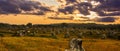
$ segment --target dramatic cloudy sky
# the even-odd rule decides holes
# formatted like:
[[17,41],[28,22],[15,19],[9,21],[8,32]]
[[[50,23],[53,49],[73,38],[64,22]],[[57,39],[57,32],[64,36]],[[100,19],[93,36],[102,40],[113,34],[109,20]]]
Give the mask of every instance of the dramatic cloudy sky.
[[[99,16],[101,17],[112,16],[117,16],[119,15],[120,17],[120,0],[93,0],[90,2],[88,1],[83,2],[83,0],[82,1],[76,0],[0,0],[0,13],[8,13],[6,14],[13,13],[27,13],[38,14],[42,14],[40,15],[46,14],[48,16],[46,13],[52,12],[56,13],[55,16],[56,14],[59,15],[62,13],[65,15],[71,15],[71,14],[76,16],[75,14],[81,14],[85,16],[92,15],[91,11],[96,13],[98,17]],[[114,18],[104,18],[106,19],[102,19],[102,21],[107,22],[106,20],[110,20],[110,22],[113,22]],[[97,5],[96,4],[94,8],[94,4],[93,6],[91,2],[92,2],[92,1],[100,3]],[[47,7],[49,6],[58,6],[60,7]],[[77,10],[78,12],[74,14],[75,11]],[[47,4],[48,6],[44,5],[43,3]],[[4,22],[5,20],[0,18]],[[2,17],[1,15],[0,17]],[[10,22],[9,20],[8,22]],[[53,9],[54,8],[56,9]],[[50,14],[51,16],[51,13]]]

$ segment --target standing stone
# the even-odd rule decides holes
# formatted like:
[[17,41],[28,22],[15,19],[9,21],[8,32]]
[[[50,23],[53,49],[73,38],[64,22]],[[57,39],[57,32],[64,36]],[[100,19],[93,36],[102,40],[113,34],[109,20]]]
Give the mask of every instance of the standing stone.
[[69,38],[71,36],[69,35],[71,34],[67,33],[65,35],[64,33],[64,38]]
[[102,34],[102,38],[100,39],[106,39],[107,38],[106,34]]
[[69,50],[64,50],[67,51],[85,51],[83,47],[82,46],[82,39],[79,39],[73,38],[70,42],[69,44],[70,48]]
[[83,38],[83,33],[79,33],[78,36],[78,38]]

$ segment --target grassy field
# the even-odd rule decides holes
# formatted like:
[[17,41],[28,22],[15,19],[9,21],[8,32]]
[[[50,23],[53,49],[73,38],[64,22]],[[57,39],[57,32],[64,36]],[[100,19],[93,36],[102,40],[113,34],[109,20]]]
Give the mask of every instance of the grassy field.
[[[4,38],[0,38],[0,51],[65,51],[63,50],[70,48],[68,47],[69,39],[64,39],[60,38],[56,39],[48,38],[34,37],[2,37]],[[116,40],[112,40],[108,39],[107,40],[95,39],[83,39],[83,47],[84,47],[86,51],[120,51],[120,47],[119,49],[120,45],[120,41]]]

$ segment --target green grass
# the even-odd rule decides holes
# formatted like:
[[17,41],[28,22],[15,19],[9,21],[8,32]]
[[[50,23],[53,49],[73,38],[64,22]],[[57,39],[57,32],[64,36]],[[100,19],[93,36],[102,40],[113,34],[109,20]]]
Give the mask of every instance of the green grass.
[[[56,39],[48,38],[34,37],[2,37],[4,38],[0,38],[0,51],[63,51],[67,48],[69,48],[68,45],[69,39],[64,39],[60,38]],[[83,47],[84,47],[86,51],[120,51],[120,47],[119,49],[120,45],[120,41],[116,40],[112,40],[106,39],[108,40],[94,39],[83,39]]]

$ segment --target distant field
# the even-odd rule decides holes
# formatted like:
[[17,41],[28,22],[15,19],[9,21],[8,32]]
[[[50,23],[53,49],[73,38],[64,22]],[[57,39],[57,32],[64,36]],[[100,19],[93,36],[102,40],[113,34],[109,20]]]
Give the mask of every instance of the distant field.
[[[68,45],[69,39],[58,38],[58,39],[47,38],[35,37],[2,37],[4,38],[0,38],[0,51],[64,51],[64,50],[69,48]],[[112,40],[108,39],[107,40],[95,39],[83,39],[83,46],[86,50],[87,51],[120,51],[120,47],[119,49],[120,45],[120,41],[116,40]]]

